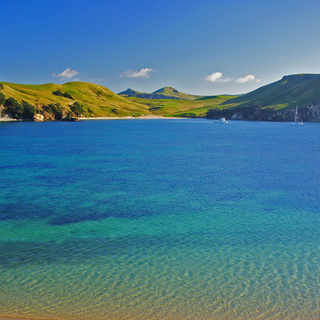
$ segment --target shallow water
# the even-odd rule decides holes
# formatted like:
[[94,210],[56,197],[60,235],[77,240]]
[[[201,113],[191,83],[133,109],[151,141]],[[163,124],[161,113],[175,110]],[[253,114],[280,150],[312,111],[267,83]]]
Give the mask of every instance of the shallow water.
[[143,120],[25,123],[0,123],[0,315],[52,319],[320,319],[320,219],[319,215],[320,167],[320,123],[306,123],[304,127],[293,127],[286,123],[230,121],[226,126],[200,119],[194,120]]

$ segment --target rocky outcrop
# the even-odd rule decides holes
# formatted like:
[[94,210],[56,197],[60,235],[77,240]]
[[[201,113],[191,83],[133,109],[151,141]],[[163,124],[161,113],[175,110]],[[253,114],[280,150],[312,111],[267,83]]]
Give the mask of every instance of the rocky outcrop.
[[243,116],[241,112],[238,112],[234,114],[231,118],[231,120],[243,120]]
[[79,117],[69,115],[67,116],[62,118],[61,121],[79,121]]
[[34,121],[44,121],[44,116],[43,115],[39,113],[40,114],[35,114],[33,118]]
[[[214,109],[208,110],[207,114],[207,118],[216,119],[223,117],[234,120],[242,120],[265,121],[275,121],[279,122],[290,121],[295,121],[295,116],[296,108],[289,109],[283,110],[276,110],[272,108],[263,108],[257,104],[252,104],[246,107],[238,107],[231,109]],[[298,115],[297,120],[307,122],[311,121],[315,122],[320,121],[320,102],[316,102],[311,105],[306,106],[298,108]]]
[[[309,122],[310,121],[320,121],[320,103],[315,103],[315,104],[308,106],[305,109],[305,114],[303,114],[303,118],[307,118]],[[306,121],[305,119],[304,121]]]

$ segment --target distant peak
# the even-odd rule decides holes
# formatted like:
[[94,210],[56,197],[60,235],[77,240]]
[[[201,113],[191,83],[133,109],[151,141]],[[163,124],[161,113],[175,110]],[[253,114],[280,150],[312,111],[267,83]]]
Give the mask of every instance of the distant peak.
[[153,92],[154,93],[162,93],[166,92],[179,93],[179,91],[172,87],[168,86],[167,86],[165,87],[164,87],[160,89]]
[[118,93],[119,94],[129,94],[136,93],[138,92],[130,88],[128,88],[128,89],[122,92]]
[[303,81],[310,80],[314,78],[319,76],[319,74],[295,74],[293,75],[286,75],[280,80],[288,80]]

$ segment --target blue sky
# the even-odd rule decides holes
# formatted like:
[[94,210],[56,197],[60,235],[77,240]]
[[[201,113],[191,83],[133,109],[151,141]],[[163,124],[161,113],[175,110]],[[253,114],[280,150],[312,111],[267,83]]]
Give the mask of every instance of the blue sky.
[[171,86],[183,92],[204,95],[245,93],[267,84],[281,79],[283,75],[299,73],[320,73],[320,43],[318,34],[320,29],[320,2],[311,0],[245,0],[149,1],[140,0],[94,1],[72,1],[64,0],[34,1],[1,1],[0,81],[31,84],[56,83],[60,84],[74,80],[98,83],[117,93],[130,88],[145,92],[152,92],[164,86]]

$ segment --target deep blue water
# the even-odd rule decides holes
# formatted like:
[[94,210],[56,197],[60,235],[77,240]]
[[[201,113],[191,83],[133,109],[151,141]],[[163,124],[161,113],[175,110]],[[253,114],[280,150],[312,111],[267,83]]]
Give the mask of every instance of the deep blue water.
[[319,216],[320,166],[320,123],[306,123],[304,127],[293,127],[286,123],[230,121],[226,126],[202,119],[169,120],[108,120],[72,122],[40,122],[0,123],[0,315],[28,317],[43,319],[310,319],[320,319],[320,220]]

